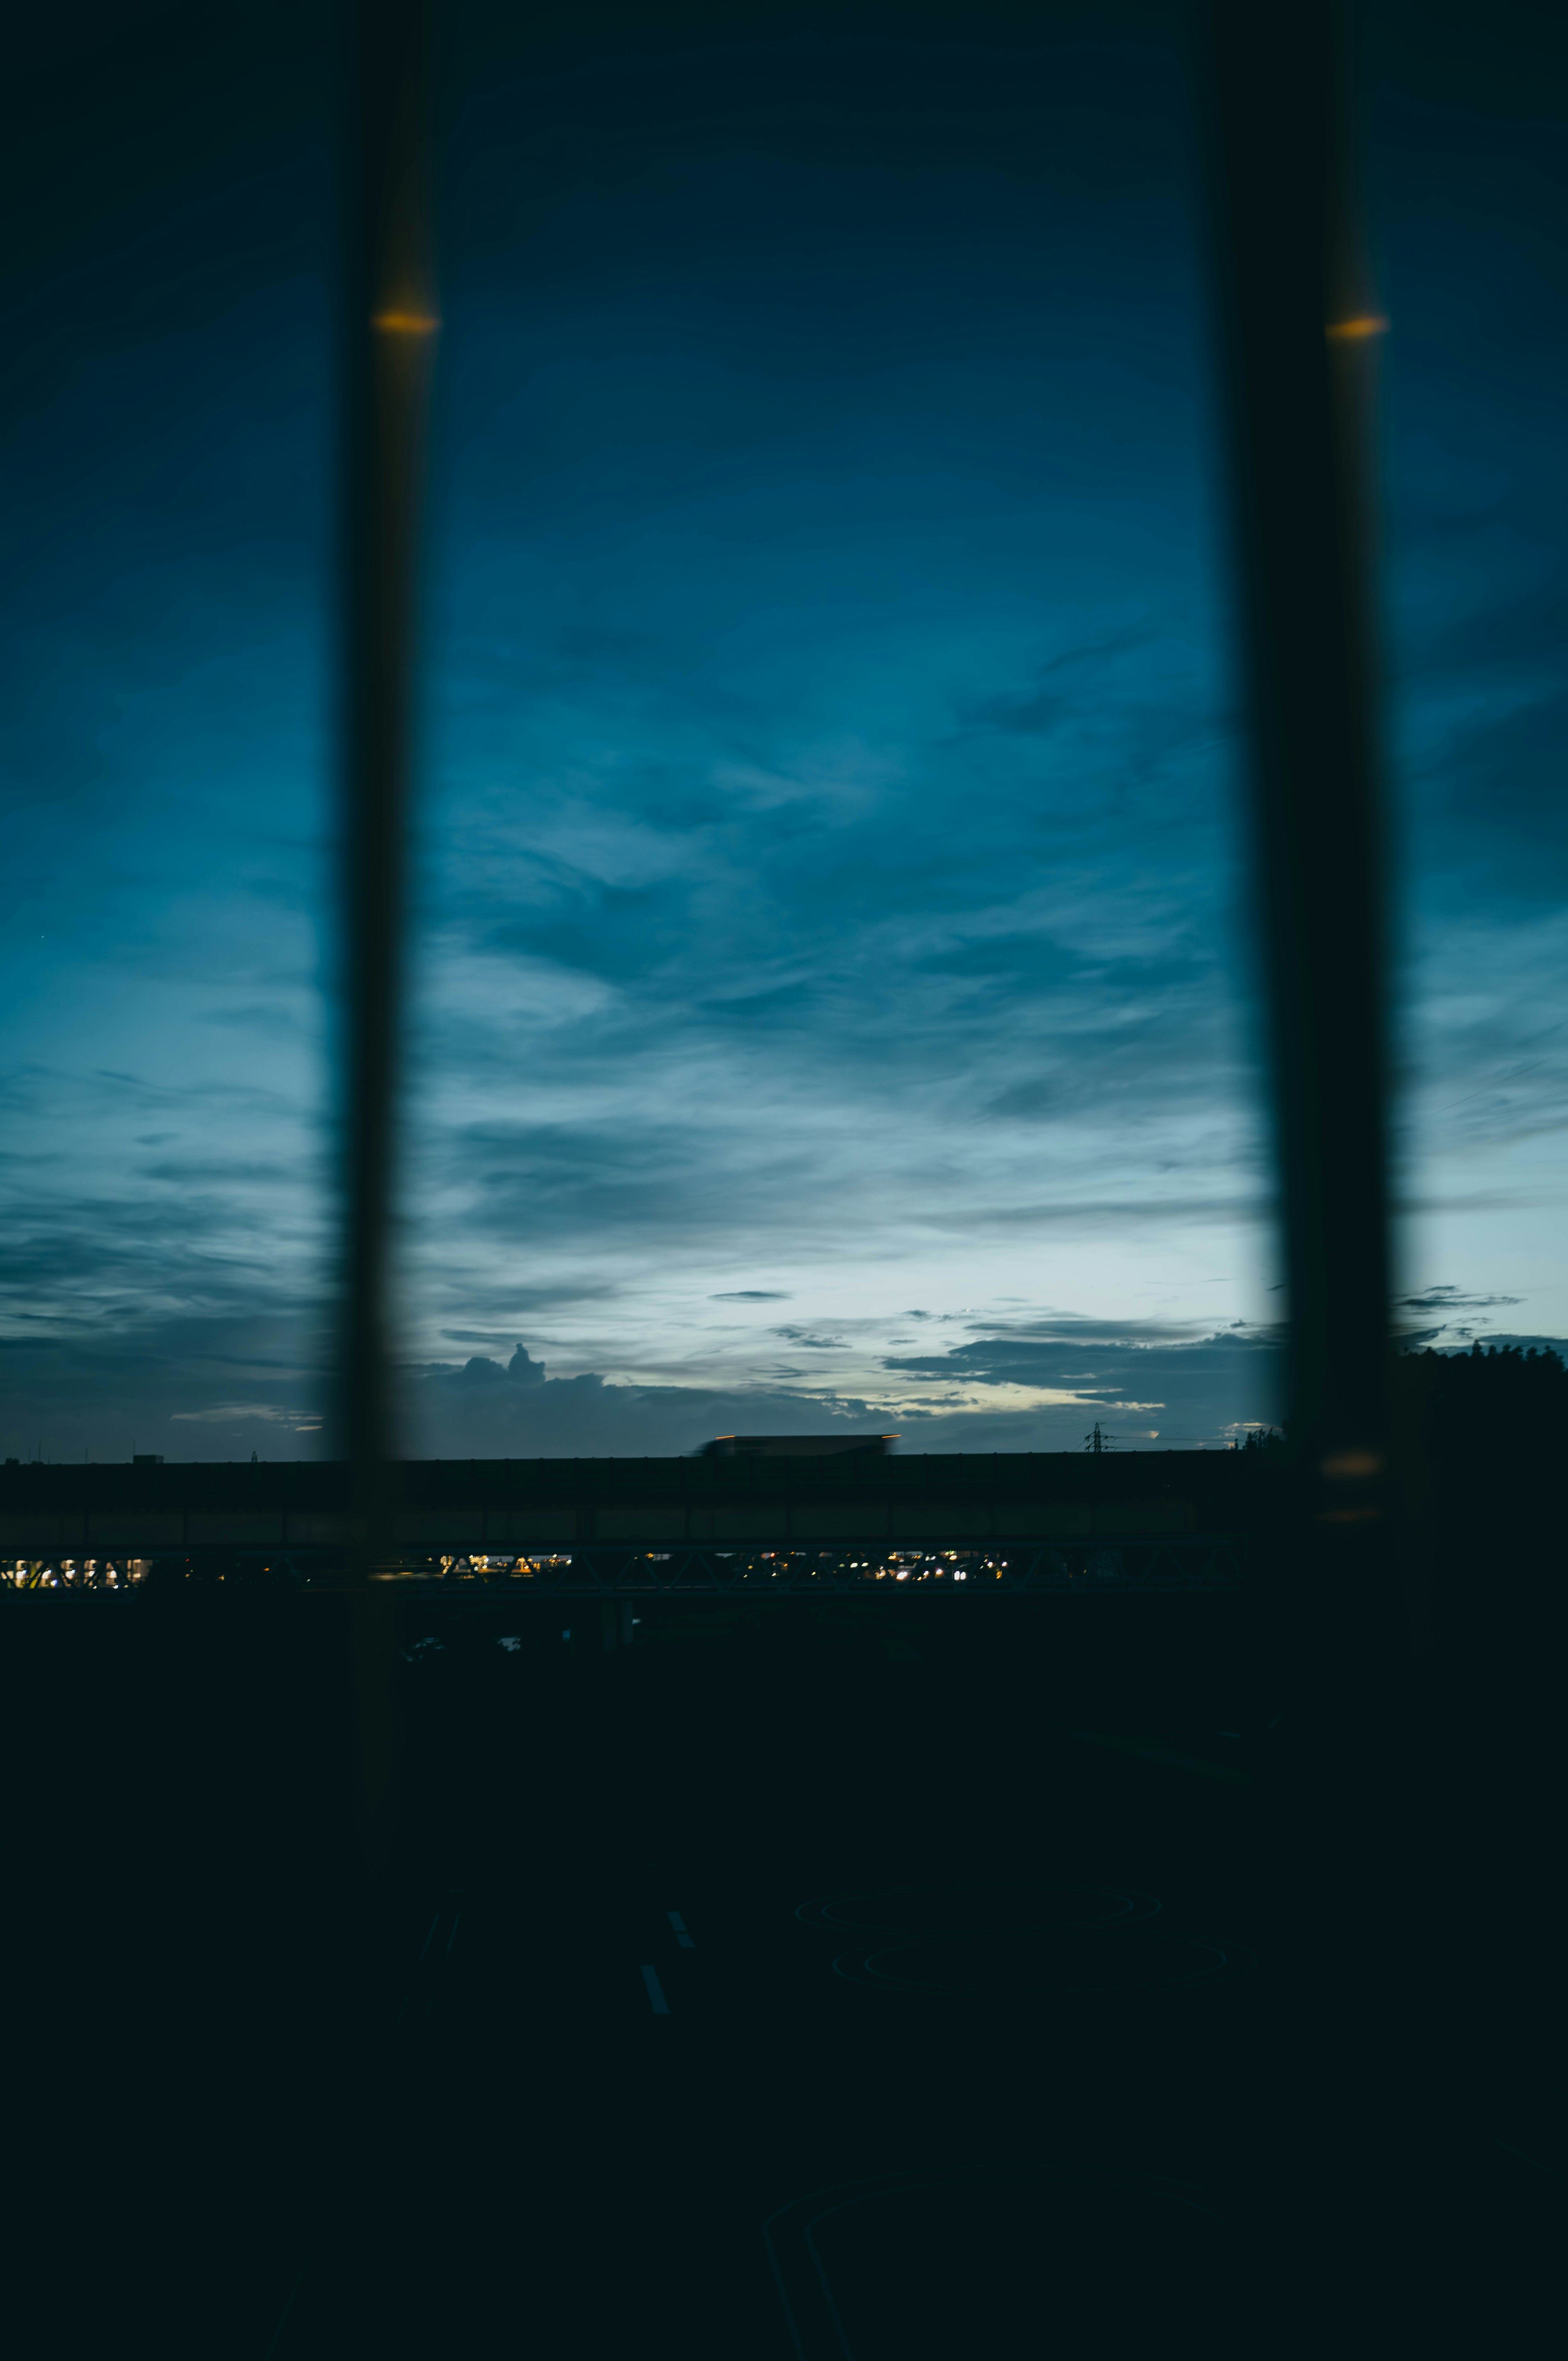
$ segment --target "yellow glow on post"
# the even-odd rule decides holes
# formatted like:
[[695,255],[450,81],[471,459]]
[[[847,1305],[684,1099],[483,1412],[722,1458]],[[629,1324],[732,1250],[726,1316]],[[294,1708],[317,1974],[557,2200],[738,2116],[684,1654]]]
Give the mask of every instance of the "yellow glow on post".
[[1365,341],[1386,334],[1389,326],[1389,321],[1384,315],[1365,314],[1328,324],[1324,333],[1330,342],[1347,343]]
[[1328,1455],[1321,1462],[1321,1473],[1331,1480],[1362,1480],[1380,1475],[1384,1469],[1384,1459],[1381,1453],[1366,1448],[1349,1448]]
[[434,334],[439,329],[439,320],[433,316],[412,312],[391,309],[373,314],[372,326],[379,332],[399,335],[423,335]]

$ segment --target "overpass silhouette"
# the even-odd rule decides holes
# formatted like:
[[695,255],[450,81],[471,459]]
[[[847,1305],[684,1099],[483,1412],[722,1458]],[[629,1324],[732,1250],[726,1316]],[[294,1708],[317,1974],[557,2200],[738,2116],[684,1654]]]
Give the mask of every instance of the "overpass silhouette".
[[367,1512],[353,1467],[334,1463],[28,1466],[0,1470],[0,1553],[36,1582],[70,1565],[177,1562],[198,1578],[243,1580],[273,1565],[307,1587],[444,1579],[506,1556],[510,1579],[545,1589],[624,1591],[746,1587],[749,1596],[860,1587],[883,1580],[945,1581],[955,1593],[1113,1583],[1126,1588],[1223,1587],[1238,1581],[1243,1559],[1278,1537],[1288,1515],[1277,1470],[1256,1455],[1174,1451],[1158,1455],[1014,1454],[397,1462],[388,1472],[391,1506]]

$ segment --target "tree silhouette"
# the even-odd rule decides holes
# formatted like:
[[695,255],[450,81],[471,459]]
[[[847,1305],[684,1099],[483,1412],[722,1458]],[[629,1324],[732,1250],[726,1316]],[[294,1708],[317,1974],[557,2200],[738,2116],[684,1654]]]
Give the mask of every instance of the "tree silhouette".
[[1485,1347],[1477,1341],[1468,1353],[1443,1353],[1432,1349],[1398,1356],[1394,1367],[1395,1405],[1431,1454],[1442,1458],[1453,1453],[1490,1462],[1505,1458],[1519,1464],[1555,1461],[1568,1434],[1568,1366],[1550,1348],[1512,1345]]

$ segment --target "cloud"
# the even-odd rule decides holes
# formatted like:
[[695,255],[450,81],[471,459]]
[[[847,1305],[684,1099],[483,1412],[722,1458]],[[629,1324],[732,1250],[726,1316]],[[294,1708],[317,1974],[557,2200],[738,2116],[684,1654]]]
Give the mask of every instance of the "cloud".
[[189,1422],[223,1427],[226,1430],[239,1430],[256,1422],[293,1427],[296,1422],[296,1413],[271,1404],[250,1402],[219,1402],[194,1411],[176,1411],[169,1414],[174,1423]]
[[[991,1334],[917,1359],[889,1356],[882,1366],[889,1383],[882,1392],[842,1392],[784,1369],[773,1384],[707,1388],[617,1383],[592,1372],[552,1378],[521,1348],[513,1361],[410,1372],[407,1410],[433,1450],[453,1456],[690,1451],[717,1432],[827,1432],[870,1423],[898,1428],[905,1451],[1076,1450],[1094,1419],[1132,1421],[1124,1440],[1129,1447],[1222,1447],[1238,1430],[1277,1418],[1278,1337],[1275,1331],[1196,1334],[1182,1328],[1080,1317],[1059,1319],[1054,1334]],[[1087,1338],[1095,1341],[1092,1367],[1082,1359]],[[1004,1398],[990,1408],[985,1394]]]
[[[1039,1333],[992,1333],[929,1356],[891,1356],[883,1364],[891,1376],[960,1384],[970,1400],[975,1389],[1052,1396],[1047,1430],[1059,1437],[1086,1413],[1158,1411],[1161,1446],[1214,1444],[1247,1422],[1271,1422],[1280,1415],[1280,1336],[1277,1331],[1247,1330],[1202,1334],[1183,1327],[1086,1319],[1051,1323]],[[1013,1409],[1010,1432],[1033,1418],[1037,1429],[1041,1414]]]
[[254,1449],[264,1460],[320,1455],[314,1433],[330,1393],[330,1336],[315,1306],[275,1299],[269,1311],[256,1311],[248,1289],[237,1290],[244,1307],[155,1318],[82,1321],[60,1331],[0,1336],[0,1434],[5,1455],[29,1457],[37,1448],[53,1459],[126,1459],[134,1449],[164,1451],[170,1458],[247,1459]]
[[638,1456],[691,1453],[718,1433],[740,1432],[811,1433],[854,1430],[876,1416],[867,1402],[762,1387],[715,1389],[616,1384],[591,1371],[554,1378],[521,1350],[511,1364],[410,1372],[404,1385],[407,1413],[436,1456]]
[[[991,1337],[1005,1348],[1022,1339],[1026,1345],[1069,1345],[1080,1349],[1087,1343],[1100,1343],[1120,1346],[1181,1345],[1197,1340],[1203,1333],[1201,1323],[1097,1318],[1083,1314],[1052,1313],[1015,1322],[989,1321],[983,1323]],[[1245,1328],[1246,1323],[1235,1323],[1234,1328]],[[974,1347],[954,1348],[971,1352]]]
[[1525,1300],[1518,1296],[1499,1294],[1481,1295],[1465,1295],[1450,1284],[1428,1288],[1423,1293],[1398,1299],[1403,1308],[1427,1312],[1471,1312],[1504,1306],[1513,1306]]

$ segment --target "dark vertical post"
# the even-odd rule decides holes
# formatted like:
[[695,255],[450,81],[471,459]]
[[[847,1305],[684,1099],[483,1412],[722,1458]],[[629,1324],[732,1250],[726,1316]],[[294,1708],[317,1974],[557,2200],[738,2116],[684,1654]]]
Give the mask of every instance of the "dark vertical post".
[[1369,571],[1369,432],[1373,377],[1384,321],[1367,286],[1352,204],[1343,15],[1333,0],[1203,0],[1201,58],[1251,743],[1251,797],[1267,997],[1290,1328],[1288,1414],[1317,1514],[1376,1513],[1387,1443],[1388,1262],[1386,1168],[1385,909]]
[[[1325,2343],[1348,2313],[1380,2322],[1410,2277],[1387,2222],[1386,2158],[1398,2142],[1403,2203],[1414,2220],[1434,2086],[1410,2002],[1430,1775],[1412,1713],[1410,1630],[1398,1631],[1397,1539],[1390,1531],[1385,850],[1378,755],[1370,516],[1372,393],[1384,319],[1368,281],[1354,212],[1345,16],[1335,0],[1199,0],[1201,68],[1250,745],[1250,793],[1290,1323],[1288,1410],[1299,1488],[1294,1544],[1275,1566],[1294,1674],[1266,1854],[1274,1869],[1281,2004],[1267,2079],[1281,2179],[1270,2202],[1291,2251],[1274,2257],[1274,2283],[1317,2290]],[[1330,2153],[1343,2163],[1331,2190],[1321,2168]]]
[[394,1595],[368,1580],[374,1555],[389,1543],[393,1435],[389,1295],[420,523],[430,381],[438,324],[431,230],[427,116],[431,23],[428,0],[348,0],[342,353],[345,996],[343,1236],[337,1403],[338,1449],[350,1465],[361,1543],[349,1558],[347,1716],[356,1850],[361,1872],[374,1883],[387,1866],[394,1836],[398,1753]]
[[419,531],[429,389],[437,327],[425,123],[429,36],[428,0],[350,0],[343,409],[346,1002],[343,1282],[338,1412],[342,1451],[368,1485],[392,1452],[389,1295]]

